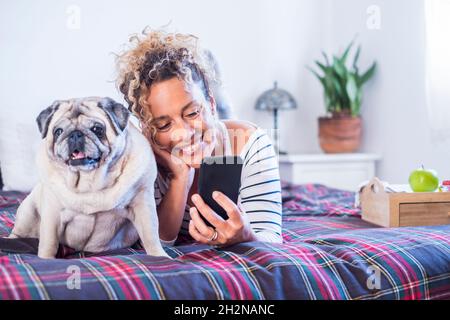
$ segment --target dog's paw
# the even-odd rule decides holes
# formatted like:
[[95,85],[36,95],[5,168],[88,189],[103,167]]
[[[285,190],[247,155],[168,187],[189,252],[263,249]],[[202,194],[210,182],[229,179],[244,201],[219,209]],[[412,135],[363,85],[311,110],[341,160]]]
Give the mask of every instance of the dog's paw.
[[42,259],[55,259],[57,251],[57,249],[51,248],[52,249],[43,248],[39,248],[38,251],[37,256]]
[[38,257],[42,259],[55,259],[55,256],[43,254],[38,254]]
[[171,257],[163,250],[159,250],[155,252],[147,252],[147,256],[148,255],[159,257],[163,257],[171,259],[173,258]]
[[15,239],[20,238],[18,236],[12,233],[10,235],[5,238],[10,239]]

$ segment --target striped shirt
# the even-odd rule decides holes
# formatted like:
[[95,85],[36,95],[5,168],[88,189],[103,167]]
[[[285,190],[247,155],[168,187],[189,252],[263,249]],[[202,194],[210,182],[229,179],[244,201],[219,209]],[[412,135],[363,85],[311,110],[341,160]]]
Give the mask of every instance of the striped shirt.
[[[278,163],[278,159],[270,139],[264,130],[257,128],[252,134],[242,149],[239,156],[243,159],[243,165],[241,175],[241,185],[238,198],[238,205],[243,213],[247,215],[250,224],[256,236],[259,241],[273,242],[282,243],[281,231],[282,215],[281,190]],[[155,196],[156,204],[159,204],[167,191],[169,186],[169,180],[163,178],[159,171],[155,183]],[[190,234],[188,230],[190,218],[189,210],[190,206],[186,204],[183,220],[180,233],[185,235]],[[163,245],[173,245],[176,239],[169,241],[160,240]]]

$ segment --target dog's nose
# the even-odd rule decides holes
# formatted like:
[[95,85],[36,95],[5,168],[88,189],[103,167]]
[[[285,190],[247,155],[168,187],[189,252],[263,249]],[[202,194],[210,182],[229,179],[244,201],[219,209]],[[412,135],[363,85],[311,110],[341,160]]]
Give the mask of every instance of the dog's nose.
[[71,154],[76,151],[80,152],[84,151],[84,134],[79,130],[74,130],[69,134],[68,141],[69,153]]
[[69,136],[69,140],[72,139],[72,140],[76,140],[83,137],[85,135],[79,130],[75,130],[71,132]]

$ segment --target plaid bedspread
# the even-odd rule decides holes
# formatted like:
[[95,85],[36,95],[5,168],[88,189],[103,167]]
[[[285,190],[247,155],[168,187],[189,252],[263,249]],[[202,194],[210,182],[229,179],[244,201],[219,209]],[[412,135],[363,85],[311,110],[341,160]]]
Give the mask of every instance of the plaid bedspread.
[[[165,248],[173,260],[145,255],[142,249],[132,248],[92,255],[63,248],[59,252],[59,259],[44,260],[30,254],[0,254],[0,299],[450,299],[450,225],[442,226],[406,228],[378,228],[361,220],[359,210],[353,207],[354,193],[328,188],[321,185],[308,185],[296,186],[283,184],[283,244],[273,244],[257,242],[242,243],[225,248],[215,248],[186,241],[175,247]],[[0,236],[6,236],[12,228],[16,210],[24,194],[3,191],[0,195]]]

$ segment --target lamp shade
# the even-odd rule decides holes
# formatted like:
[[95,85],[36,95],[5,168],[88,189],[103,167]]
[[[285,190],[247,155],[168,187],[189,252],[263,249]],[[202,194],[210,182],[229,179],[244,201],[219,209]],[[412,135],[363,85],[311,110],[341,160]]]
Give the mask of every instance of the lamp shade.
[[256,102],[255,109],[260,110],[283,110],[296,109],[297,105],[295,100],[291,94],[285,90],[278,88],[277,82],[274,82],[274,88],[266,91],[262,93],[259,97]]

